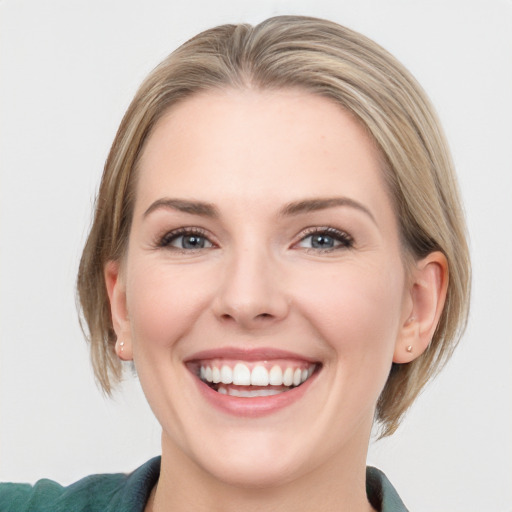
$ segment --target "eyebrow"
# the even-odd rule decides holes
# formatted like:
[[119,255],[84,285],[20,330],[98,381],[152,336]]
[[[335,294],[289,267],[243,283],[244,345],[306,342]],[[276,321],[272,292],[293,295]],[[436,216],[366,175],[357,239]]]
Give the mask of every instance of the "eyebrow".
[[322,210],[339,206],[347,206],[358,210],[364,213],[376,224],[376,220],[370,210],[360,203],[352,199],[344,197],[335,197],[331,198],[315,198],[288,203],[280,212],[280,216],[292,216],[310,212]]
[[161,198],[152,203],[144,213],[143,216],[145,218],[154,211],[158,209],[170,209],[186,213],[213,218],[218,218],[219,214],[217,209],[213,204],[200,201],[193,201],[181,199],[165,198]]
[[[317,211],[340,206],[346,206],[354,208],[364,213],[376,224],[376,220],[370,210],[360,203],[352,199],[344,197],[335,197],[333,198],[316,198],[296,201],[287,204],[280,212],[280,216],[293,216],[310,212]],[[152,203],[143,214],[145,218],[154,211],[161,208],[174,210],[186,213],[212,218],[218,218],[219,214],[218,210],[213,204],[205,202],[170,198],[161,198]]]

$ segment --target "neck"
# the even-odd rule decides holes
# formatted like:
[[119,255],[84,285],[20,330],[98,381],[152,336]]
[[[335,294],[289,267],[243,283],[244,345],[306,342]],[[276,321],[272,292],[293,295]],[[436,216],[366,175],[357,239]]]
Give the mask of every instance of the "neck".
[[248,486],[225,482],[201,468],[176,446],[167,442],[164,434],[162,446],[162,463],[159,481],[153,492],[146,508],[146,512],[183,512],[193,510],[199,512],[254,512],[264,510],[279,512],[321,511],[326,512],[347,510],[361,512],[369,512],[374,510],[368,502],[366,494],[366,446],[361,455],[361,450],[345,450],[341,457],[337,455],[320,467],[314,468],[291,481],[284,481],[271,486]]

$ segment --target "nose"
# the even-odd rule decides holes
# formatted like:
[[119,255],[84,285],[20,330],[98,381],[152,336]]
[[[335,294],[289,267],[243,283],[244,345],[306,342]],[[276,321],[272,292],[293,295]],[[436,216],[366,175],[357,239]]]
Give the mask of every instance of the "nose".
[[253,251],[245,248],[227,261],[223,270],[217,295],[214,300],[213,310],[216,316],[223,322],[230,322],[235,325],[246,330],[252,330],[266,327],[274,324],[284,319],[288,314],[291,302],[285,293],[285,286],[282,268],[266,251]]

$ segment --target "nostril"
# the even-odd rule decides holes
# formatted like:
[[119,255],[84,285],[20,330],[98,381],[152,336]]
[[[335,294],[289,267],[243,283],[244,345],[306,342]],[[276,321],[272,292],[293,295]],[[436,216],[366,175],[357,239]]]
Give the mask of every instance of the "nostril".
[[234,314],[225,313],[220,316],[220,320],[226,324],[231,323],[239,323],[247,326],[248,328],[252,324],[254,327],[265,324],[276,317],[270,313],[262,313],[251,317],[250,315]]

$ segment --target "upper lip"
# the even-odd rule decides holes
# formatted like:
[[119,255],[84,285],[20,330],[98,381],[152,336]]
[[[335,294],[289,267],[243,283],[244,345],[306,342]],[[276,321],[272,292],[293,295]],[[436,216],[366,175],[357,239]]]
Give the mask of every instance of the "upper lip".
[[319,361],[313,358],[292,352],[269,347],[261,347],[255,348],[226,347],[222,348],[211,349],[198,352],[186,358],[185,363],[201,360],[216,359],[228,359],[244,361],[262,361],[278,359],[284,359],[305,361],[311,363],[315,363]]

